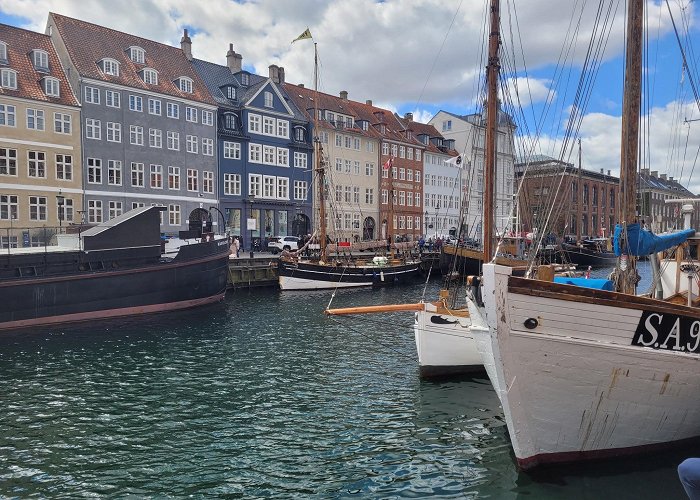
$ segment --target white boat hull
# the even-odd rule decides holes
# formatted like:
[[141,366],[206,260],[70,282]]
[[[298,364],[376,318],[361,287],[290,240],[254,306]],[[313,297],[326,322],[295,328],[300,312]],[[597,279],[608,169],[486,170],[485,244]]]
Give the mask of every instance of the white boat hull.
[[469,317],[464,315],[441,314],[437,312],[437,307],[431,303],[426,303],[423,311],[416,312],[414,330],[421,377],[431,377],[470,373],[483,370],[483,366],[470,329],[471,322]]
[[297,277],[279,276],[279,285],[281,290],[314,290],[325,289],[346,288],[368,286],[373,286],[373,281],[361,282],[349,282],[327,281],[316,279],[312,279]]
[[[480,310],[487,320],[488,328],[478,329],[481,318],[475,318],[473,330],[489,375],[502,403],[514,451],[520,467],[527,469],[546,462],[567,462],[606,456],[623,455],[694,439],[700,436],[700,354],[687,351],[700,343],[700,317],[687,307],[674,328],[677,306],[640,300],[632,307],[623,305],[616,293],[597,291],[586,300],[565,300],[566,293],[557,297],[513,286],[509,268],[490,264],[484,266],[484,308]],[[581,289],[567,287],[570,291],[569,299]],[[672,322],[662,328],[663,316]]]

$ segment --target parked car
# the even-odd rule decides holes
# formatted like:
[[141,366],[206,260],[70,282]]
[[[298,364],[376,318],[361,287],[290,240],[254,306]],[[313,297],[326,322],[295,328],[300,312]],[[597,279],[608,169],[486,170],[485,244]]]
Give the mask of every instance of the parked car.
[[299,247],[299,238],[294,236],[280,236],[269,238],[268,245],[268,250],[275,254],[283,250],[291,250],[296,251]]

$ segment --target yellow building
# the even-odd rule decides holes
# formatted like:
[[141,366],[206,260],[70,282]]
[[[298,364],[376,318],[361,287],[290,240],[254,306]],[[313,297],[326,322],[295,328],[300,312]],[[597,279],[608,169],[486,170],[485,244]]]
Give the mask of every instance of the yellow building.
[[8,242],[13,246],[39,246],[58,229],[65,230],[71,223],[79,222],[82,211],[82,185],[80,115],[79,104],[70,86],[49,36],[0,24],[0,245],[6,249]]

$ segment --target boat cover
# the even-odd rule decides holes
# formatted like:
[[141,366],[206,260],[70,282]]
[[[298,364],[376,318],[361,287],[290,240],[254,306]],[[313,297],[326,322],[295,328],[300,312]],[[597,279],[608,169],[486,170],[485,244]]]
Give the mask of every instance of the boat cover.
[[605,279],[581,278],[559,277],[554,277],[554,282],[557,283],[602,290],[613,291],[613,281]]
[[[642,228],[639,223],[635,223],[627,225],[627,234],[629,242],[629,254],[637,256],[642,256],[649,255],[663,251],[678,245],[682,243],[695,234],[695,229],[689,229],[672,233],[654,234],[650,231]],[[623,253],[619,242],[623,232],[623,226],[617,223],[614,233],[614,251],[615,255],[619,256]]]

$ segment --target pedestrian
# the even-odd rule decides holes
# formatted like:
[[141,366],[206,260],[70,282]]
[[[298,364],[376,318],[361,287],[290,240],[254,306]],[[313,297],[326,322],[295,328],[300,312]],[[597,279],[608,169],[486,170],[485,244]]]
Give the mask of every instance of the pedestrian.
[[422,254],[424,250],[425,245],[425,241],[424,237],[421,236],[418,243],[419,247],[419,251],[421,255]]
[[691,500],[700,500],[700,458],[688,458],[681,463],[678,467],[678,473],[680,481],[686,493]]
[[237,258],[239,257],[240,247],[241,247],[240,240],[239,241],[238,237],[234,237],[234,239],[235,253]]

